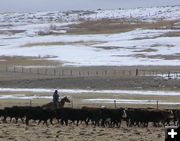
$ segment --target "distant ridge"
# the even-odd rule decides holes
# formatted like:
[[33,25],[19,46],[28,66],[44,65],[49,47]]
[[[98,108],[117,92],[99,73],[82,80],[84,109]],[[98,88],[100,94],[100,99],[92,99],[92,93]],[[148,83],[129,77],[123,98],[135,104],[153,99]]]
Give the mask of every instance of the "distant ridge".
[[133,19],[141,21],[145,21],[166,20],[176,20],[180,19],[180,7],[179,5],[177,6],[165,6],[153,7],[143,8],[145,7],[138,8],[124,9],[104,10],[95,10],[91,11],[87,10],[88,11],[78,10],[70,10],[65,12],[55,11],[40,12],[28,13],[0,13],[0,23],[7,23],[5,22],[12,23],[17,23],[19,22],[24,23],[28,23],[30,22],[35,23],[56,22],[76,22],[86,20],[90,21],[89,20],[95,21],[93,20],[110,19],[124,19],[129,20]]

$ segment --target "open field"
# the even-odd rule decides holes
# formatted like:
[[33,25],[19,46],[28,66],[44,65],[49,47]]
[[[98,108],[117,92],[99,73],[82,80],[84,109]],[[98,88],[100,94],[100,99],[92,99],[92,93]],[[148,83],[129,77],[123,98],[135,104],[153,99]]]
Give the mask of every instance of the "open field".
[[130,128],[123,124],[124,125],[120,128],[100,128],[98,127],[94,128],[90,126],[87,127],[84,125],[77,126],[73,125],[65,126],[55,125],[47,127],[44,125],[37,125],[33,123],[32,124],[32,125],[27,127],[27,126],[21,123],[16,124],[12,123],[4,124],[0,124],[0,128],[2,129],[0,132],[0,139],[3,141],[38,141],[36,140],[43,141],[60,141],[58,140],[65,141],[95,141],[93,140],[100,141],[119,141],[117,140],[126,141],[134,141],[138,140],[147,141],[163,141],[165,137],[163,128],[156,128],[152,127],[146,128],[138,128],[136,127]]
[[[22,75],[20,73],[16,74],[16,73],[13,75],[9,75],[12,77],[5,76],[4,81],[3,80],[3,76],[1,81],[0,82],[0,87],[13,88],[62,88],[89,89],[108,89],[112,90],[113,89],[129,89],[150,90],[179,90],[179,82],[180,80],[176,80],[170,79],[171,80],[161,79],[155,79],[152,77],[138,77],[126,78],[128,77],[120,78],[92,78],[56,78],[50,77],[50,78],[42,76],[44,78],[40,78],[42,77],[38,75],[32,75],[34,77],[29,79],[30,76],[31,78],[31,75]],[[18,80],[17,77],[21,77]]]
[[[0,13],[0,108],[16,106],[39,106],[51,102],[54,89],[58,89],[61,97],[66,96],[70,97],[71,103],[64,106],[68,107],[79,108],[83,106],[117,108],[121,107],[128,108],[150,108],[169,109],[180,109],[180,52],[179,48],[180,44],[180,6],[159,7],[128,9],[81,11],[22,13]],[[136,127],[126,127],[124,121],[121,128],[104,128],[81,125],[77,127],[76,125],[62,126],[57,124],[46,126],[41,124],[31,123],[29,127],[20,122],[16,123],[3,123],[0,119],[0,141],[68,141],[115,141],[119,140],[124,141],[164,141],[164,127],[160,127],[156,128],[150,125],[148,128]],[[177,77],[167,79],[162,74],[168,75],[169,71]],[[136,69],[140,70],[136,76]]]

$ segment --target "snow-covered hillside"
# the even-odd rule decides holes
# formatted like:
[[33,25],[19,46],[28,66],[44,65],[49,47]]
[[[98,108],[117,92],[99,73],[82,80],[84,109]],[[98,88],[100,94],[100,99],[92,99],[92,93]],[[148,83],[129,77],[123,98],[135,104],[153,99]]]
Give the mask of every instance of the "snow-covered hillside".
[[175,20],[180,19],[180,6],[176,6],[172,7],[157,7],[145,8],[127,9],[109,10],[103,10],[95,11],[95,13],[93,14],[83,16],[83,18],[88,19],[94,19],[92,20],[101,19],[106,19],[104,18],[111,19],[128,19],[132,20],[133,19],[145,21],[163,20]]
[[0,23],[3,24],[21,24],[30,23],[28,24],[35,23],[58,22],[65,22],[70,21],[68,22],[83,20],[90,20],[111,19],[128,19],[132,20],[133,19],[145,21],[164,20],[175,20],[180,19],[180,6],[168,6],[166,7],[156,7],[144,8],[126,9],[106,10],[86,11],[73,11],[59,12],[61,11],[47,12],[27,13],[0,13]]
[[[51,12],[23,13],[0,13],[0,56],[31,56],[36,57],[40,56],[54,60],[58,60],[65,63],[63,65],[86,66],[92,65],[95,66],[104,65],[108,66],[133,65],[180,65],[180,38],[178,33],[180,32],[180,6],[171,6],[167,7],[162,7],[142,8],[130,9],[108,10],[86,11]],[[85,20],[100,20],[102,19],[114,19],[146,21],[148,22],[162,20],[176,20],[176,28],[160,29],[144,29],[142,28],[134,29],[130,31],[122,33],[93,34],[73,35],[65,34],[69,24],[77,24]],[[168,36],[169,33],[172,36]]]

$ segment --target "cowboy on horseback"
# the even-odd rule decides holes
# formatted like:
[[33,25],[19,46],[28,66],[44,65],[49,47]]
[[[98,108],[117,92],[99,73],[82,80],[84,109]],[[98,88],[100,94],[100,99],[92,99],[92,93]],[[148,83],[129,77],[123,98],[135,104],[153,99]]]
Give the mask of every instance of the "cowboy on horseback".
[[52,102],[45,104],[41,106],[43,109],[48,109],[52,110],[64,107],[65,103],[70,103],[70,98],[69,100],[67,96],[64,97],[63,97],[59,100],[61,101],[55,102],[57,103]]
[[56,108],[58,108],[59,98],[58,90],[55,90],[53,96],[53,102]]

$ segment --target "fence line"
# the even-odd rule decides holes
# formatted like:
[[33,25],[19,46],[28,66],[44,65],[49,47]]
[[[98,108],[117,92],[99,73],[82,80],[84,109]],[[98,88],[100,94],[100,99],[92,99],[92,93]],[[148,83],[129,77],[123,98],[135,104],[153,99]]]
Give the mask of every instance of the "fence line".
[[38,68],[28,67],[10,66],[6,65],[6,67],[0,69],[1,72],[10,72],[17,73],[34,74],[38,75],[54,77],[54,78],[73,77],[135,77],[146,76],[161,77],[169,79],[173,78],[174,79],[179,79],[180,77],[180,72],[168,71],[152,70],[134,69],[127,70],[117,69],[95,69],[97,70],[91,69],[93,70],[88,69],[84,70],[85,69],[80,70],[76,68],[74,69],[69,68],[51,67]]

